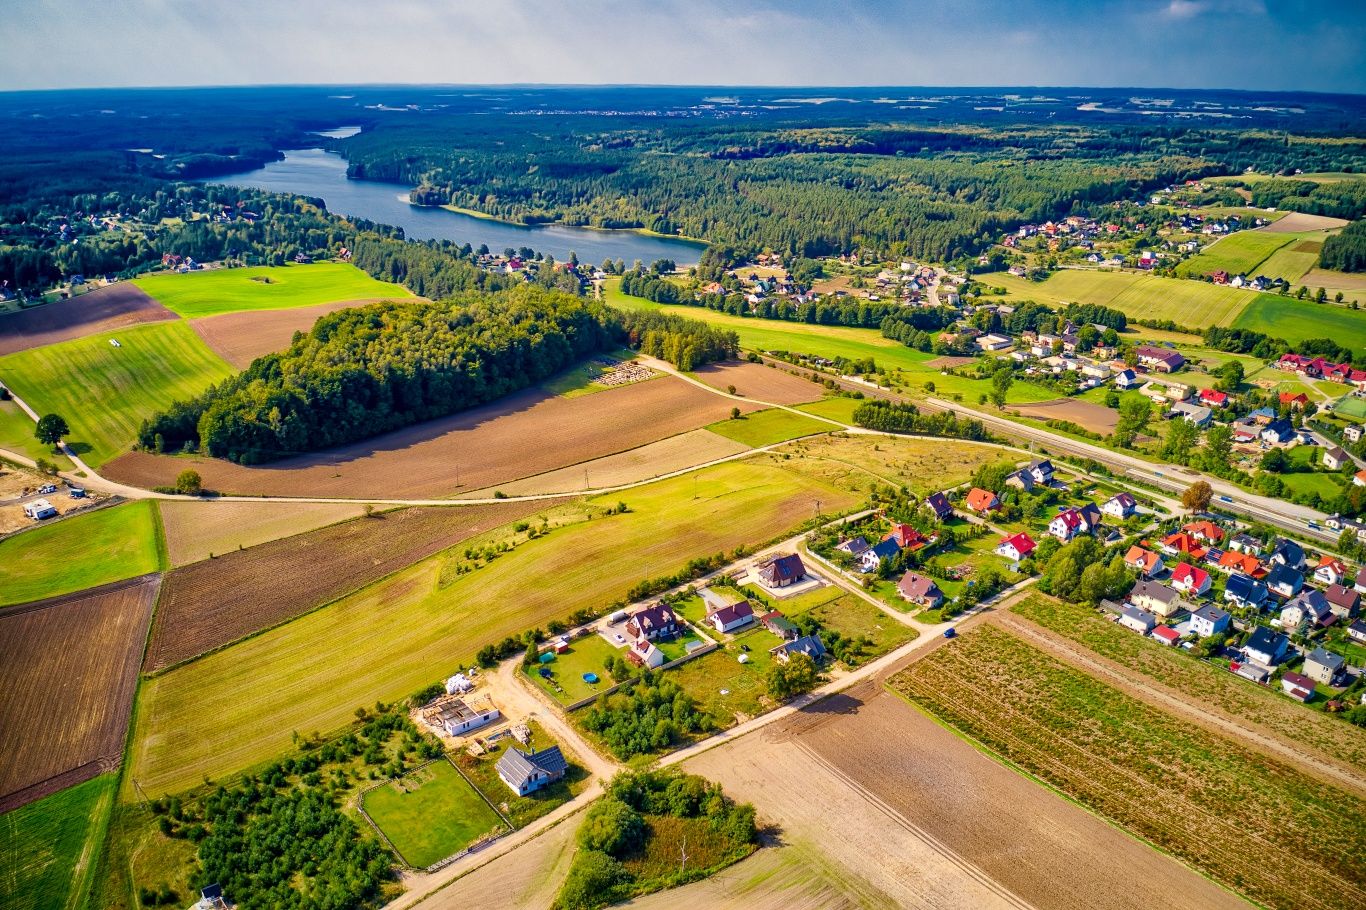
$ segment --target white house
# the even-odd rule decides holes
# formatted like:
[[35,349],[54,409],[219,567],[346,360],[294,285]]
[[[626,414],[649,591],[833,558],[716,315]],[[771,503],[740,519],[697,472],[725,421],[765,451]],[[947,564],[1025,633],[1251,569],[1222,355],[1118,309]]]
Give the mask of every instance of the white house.
[[1101,507],[1102,513],[1115,519],[1122,520],[1130,516],[1135,512],[1137,504],[1135,498],[1127,492],[1122,492],[1108,499]]
[[1119,623],[1125,627],[1144,635],[1149,634],[1157,624],[1156,618],[1150,613],[1142,609],[1128,605],[1120,606]]
[[1011,346],[1012,342],[1010,338],[999,334],[986,334],[975,339],[975,343],[982,351],[997,351]]
[[1230,614],[1212,605],[1206,605],[1192,611],[1190,621],[1191,632],[1199,637],[1203,638],[1222,633],[1229,628],[1231,621]]
[[1323,458],[1323,464],[1325,468],[1331,471],[1335,471],[1339,470],[1346,464],[1351,463],[1351,458],[1345,450],[1338,446],[1334,446],[1324,451]]
[[437,699],[422,710],[421,716],[425,724],[437,732],[450,736],[460,736],[498,720],[502,714],[486,696],[467,699],[459,695],[446,695]]
[[708,622],[720,633],[727,633],[754,622],[754,612],[748,601],[746,600],[739,603],[726,605],[712,612],[707,618]]
[[1255,629],[1243,648],[1250,662],[1266,667],[1274,667],[1282,660],[1289,646],[1289,642],[1285,635],[1275,632],[1264,625]]
[[1021,532],[1002,540],[995,550],[996,554],[1013,562],[1019,562],[1035,550],[1036,544],[1028,534]]

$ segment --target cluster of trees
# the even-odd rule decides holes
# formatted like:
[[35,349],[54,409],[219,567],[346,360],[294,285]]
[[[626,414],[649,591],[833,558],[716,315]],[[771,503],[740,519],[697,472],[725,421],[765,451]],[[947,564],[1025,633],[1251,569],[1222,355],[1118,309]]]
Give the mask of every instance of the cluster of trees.
[[[577,835],[579,849],[554,905],[557,910],[595,910],[631,896],[678,885],[703,877],[750,854],[758,842],[754,807],[735,803],[724,795],[720,787],[700,777],[670,770],[620,774],[609,783],[606,794],[590,808]],[[650,817],[679,819],[705,824],[707,863],[688,861],[688,843],[654,844],[649,842],[672,827],[649,825]],[[676,848],[677,870],[640,880],[622,861],[649,853],[664,856],[667,848],[671,861]],[[694,845],[700,854],[703,844]]]
[[1349,225],[1337,234],[1326,238],[1321,249],[1319,263],[1320,267],[1348,272],[1366,272],[1366,219]]
[[1260,359],[1271,360],[1277,359],[1283,354],[1292,352],[1311,357],[1320,356],[1334,362],[1347,362],[1366,369],[1366,350],[1345,346],[1332,339],[1324,338],[1307,339],[1294,345],[1283,339],[1276,338],[1254,330],[1211,326],[1204,330],[1203,336],[1206,344],[1218,350],[1233,353],[1250,354]]
[[618,758],[623,760],[664,750],[697,733],[709,732],[714,727],[713,718],[698,708],[696,701],[675,682],[660,674],[646,671],[635,685],[626,691],[603,697],[582,715],[584,727],[601,738],[604,743]]
[[853,416],[854,423],[859,426],[880,431],[990,441],[992,437],[980,420],[959,418],[951,412],[922,414],[915,405],[878,399],[872,399],[862,402],[855,410]]
[[669,362],[681,371],[689,371],[708,363],[733,359],[739,354],[739,336],[733,331],[721,329],[696,320],[661,312],[635,311],[622,314],[620,318],[629,344],[643,353]]
[[664,304],[675,304],[686,302],[684,293],[678,285],[657,275],[640,271],[631,271],[624,274],[621,279],[621,289],[623,293]]
[[257,359],[245,371],[189,401],[179,402],[144,422],[139,434],[139,445],[158,451],[197,447],[211,455],[249,464],[339,445],[477,406],[541,381],[593,353],[619,345],[624,334],[618,316],[603,306],[558,292],[525,286],[491,295],[467,293],[442,303],[390,301],[325,315],[307,335],[298,335],[286,351]]
[[1366,214],[1366,178],[1355,180],[1332,181],[1323,183],[1306,180],[1284,179],[1257,181],[1248,185],[1252,195],[1251,204],[1256,207],[1286,209],[1293,211],[1355,220]]
[[1050,544],[1052,537],[1040,544],[1040,553],[1035,555],[1036,562],[1043,562],[1044,568],[1038,584],[1041,590],[1067,601],[1095,604],[1102,600],[1122,597],[1132,586],[1134,581],[1118,551],[1109,557],[1104,546],[1092,536],[1081,536],[1055,550]]

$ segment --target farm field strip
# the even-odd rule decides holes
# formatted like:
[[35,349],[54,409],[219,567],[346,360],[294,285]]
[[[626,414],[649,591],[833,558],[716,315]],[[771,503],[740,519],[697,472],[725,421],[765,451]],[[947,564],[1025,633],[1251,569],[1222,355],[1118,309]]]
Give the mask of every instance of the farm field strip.
[[[109,479],[144,487],[172,484],[181,469],[197,469],[206,488],[232,494],[396,499],[452,496],[551,471],[622,452],[705,426],[728,415],[732,403],[676,377],[667,376],[568,399],[532,388],[489,405],[335,449],[249,468],[219,459],[132,452],[112,461],[102,473]],[[743,413],[757,409],[758,405],[737,401]]]
[[178,321],[135,326],[0,357],[0,379],[39,414],[59,413],[72,429],[66,440],[85,461],[96,468],[130,448],[144,419],[175,401],[190,398],[232,374],[232,368],[209,350],[186,322]]
[[107,332],[133,325],[179,319],[177,315],[161,305],[131,283],[122,282],[64,300],[0,316],[0,356],[71,340],[95,333]]
[[355,266],[338,262],[205,270],[186,273],[157,273],[135,279],[131,282],[168,309],[188,319],[233,312],[270,310],[347,301],[412,298],[413,294],[401,286],[376,280]]
[[114,802],[115,775],[102,775],[0,816],[0,905],[10,910],[67,910],[85,905],[86,888],[99,862],[101,847],[105,837],[106,821]]
[[0,702],[0,729],[6,731],[0,746],[0,797],[9,803],[22,791],[24,799],[40,796],[43,782],[86,765],[89,775],[117,766],[122,755],[143,646],[160,579],[153,575],[139,584],[72,596],[34,609],[0,613],[0,688],[6,695]]
[[824,389],[821,384],[795,375],[782,368],[741,361],[707,365],[694,371],[694,377],[718,390],[725,391],[730,386],[734,386],[738,395],[780,405],[795,405],[813,402],[823,398]]
[[147,653],[146,670],[158,671],[298,616],[478,534],[554,505],[550,502],[511,502],[458,508],[410,508],[358,518],[259,545],[248,550],[237,550],[170,571],[165,581]]
[[739,419],[729,419],[710,424],[706,430],[749,447],[758,448],[805,436],[827,433],[838,428],[824,421],[778,408],[772,408],[744,415]]
[[1129,674],[1146,679],[1179,693],[1188,699],[1199,699],[1201,709],[1219,714],[1275,738],[1289,746],[1333,760],[1339,767],[1354,769],[1359,776],[1366,767],[1366,731],[1289,701],[1275,692],[1245,681],[1213,666],[1129,632],[1083,606],[1070,604],[1035,594],[1013,605],[1011,612],[1052,633],[1080,645],[1103,658],[1109,659]]
[[1037,301],[1058,305],[1073,302],[1105,305],[1121,310],[1131,318],[1170,319],[1178,324],[1198,327],[1230,325],[1259,294],[1200,281],[1153,276],[1148,274],[1087,269],[1060,269],[1040,283],[999,272],[980,275],[980,280],[989,287],[1004,287],[1012,298]]
[[1207,275],[1218,269],[1232,274],[1257,274],[1259,265],[1274,253],[1297,239],[1293,234],[1248,230],[1237,232],[1218,239],[1196,255],[1180,263],[1175,270],[1183,277]]
[[233,500],[163,500],[158,503],[164,528],[170,565],[177,567],[303,533],[363,515],[364,507],[360,504],[303,502],[287,504]]
[[269,311],[247,311],[209,316],[192,320],[190,325],[208,347],[236,369],[244,369],[258,357],[288,349],[295,332],[309,332],[318,319],[327,314],[363,303],[355,301],[339,301],[311,306]]
[[1262,294],[1233,322],[1233,327],[1254,330],[1295,343],[1312,338],[1331,338],[1343,344],[1366,345],[1366,310],[1353,310],[1347,307],[1327,303],[1321,304],[1286,296]]
[[497,490],[509,496],[543,495],[549,493],[576,493],[590,489],[634,483],[749,451],[750,447],[704,429],[696,429],[641,446],[630,450],[520,479],[473,491],[458,498],[487,498]]
[[[1366,883],[1360,874],[1366,835],[1358,823],[1366,802],[1172,716],[1143,708],[1142,703],[1073,669],[992,626],[981,626],[890,680],[890,685],[936,716],[1121,825],[1263,904],[1336,910],[1360,906],[1366,898]],[[1228,814],[1230,804],[1241,807],[1236,819]]]
[[454,571],[463,560],[459,553],[431,557],[324,608],[148,680],[140,697],[130,772],[150,794],[176,792],[199,784],[204,774],[214,778],[244,770],[288,748],[291,731],[333,730],[350,720],[356,706],[405,696],[469,663],[478,648],[582,608],[601,609],[620,599],[640,579],[678,571],[690,559],[784,535],[811,514],[815,499],[831,514],[856,504],[857,496],[819,478],[773,464],[733,462],[632,490],[627,495],[588,500],[586,505],[599,511],[625,498],[629,512],[564,526],[527,541],[480,568],[462,573]]

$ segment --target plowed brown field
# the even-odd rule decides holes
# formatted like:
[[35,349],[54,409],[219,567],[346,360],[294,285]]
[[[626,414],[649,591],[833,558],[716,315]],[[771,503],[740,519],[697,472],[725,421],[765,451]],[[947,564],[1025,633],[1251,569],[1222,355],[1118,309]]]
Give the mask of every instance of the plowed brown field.
[[[179,472],[191,466],[200,473],[206,488],[233,494],[367,498],[437,498],[534,475],[640,446],[727,418],[732,403],[673,376],[568,399],[537,389],[524,391],[494,404],[323,453],[250,468],[211,458],[188,458],[137,452],[126,454],[106,464],[101,472],[112,480],[144,487],[173,484]],[[740,403],[741,411],[753,411],[759,406]]]
[[1063,420],[1070,421],[1092,432],[1107,435],[1112,434],[1118,421],[1118,412],[1095,403],[1067,398],[1028,404],[1015,404],[1010,408],[1025,416],[1041,420]]
[[0,813],[117,766],[122,754],[146,632],[160,577],[149,576],[0,612],[0,752]]
[[72,298],[6,315],[0,315],[0,356],[101,332],[137,324],[178,319],[177,315],[128,282],[122,282]]
[[547,507],[549,502],[511,502],[463,507],[412,508],[349,521],[178,568],[167,575],[145,666],[153,672],[199,655],[304,613],[461,541]]
[[695,377],[724,392],[730,384],[735,386],[737,394],[770,403],[792,405],[820,400],[824,392],[823,386],[792,374],[784,369],[746,362],[729,362],[722,364],[709,364],[695,371]]
[[309,531],[363,515],[363,505],[358,503],[296,503],[283,506],[277,503],[248,500],[211,499],[198,501],[163,500],[159,504],[171,566],[180,566]]
[[266,354],[281,351],[288,347],[296,331],[308,332],[320,317],[337,310],[364,304],[367,301],[348,301],[288,309],[238,312],[191,320],[191,326],[218,355],[238,369],[244,369],[255,359]]
[[[1091,814],[993,760],[871,682],[827,700],[766,730],[714,749],[684,763],[685,769],[719,781],[733,797],[753,802],[762,820],[779,825],[784,842],[817,847],[823,872],[861,895],[860,905],[939,908],[1036,907],[1042,910],[1087,910],[1102,905],[1108,908],[1247,908],[1247,904],[1168,857],[1128,837]],[[800,781],[800,787],[774,786],[774,781]]]

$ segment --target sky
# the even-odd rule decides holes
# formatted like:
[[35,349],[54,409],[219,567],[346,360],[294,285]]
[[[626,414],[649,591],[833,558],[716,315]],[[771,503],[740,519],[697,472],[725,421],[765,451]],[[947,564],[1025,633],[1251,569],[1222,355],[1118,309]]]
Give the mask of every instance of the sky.
[[1366,0],[754,0],[478,0],[0,0],[0,90],[121,86],[412,83],[508,84],[513,83],[738,85],[1136,86],[1366,93]]

